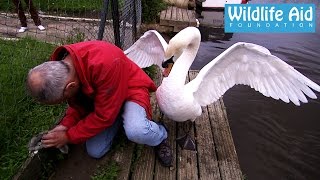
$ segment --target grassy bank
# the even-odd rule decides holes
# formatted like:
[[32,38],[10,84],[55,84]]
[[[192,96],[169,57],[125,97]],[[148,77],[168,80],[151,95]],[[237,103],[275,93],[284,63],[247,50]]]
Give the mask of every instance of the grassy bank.
[[[74,0],[70,1],[62,0],[49,0],[45,1],[39,0],[33,0],[34,6],[39,10],[46,12],[47,14],[72,15],[84,17],[90,17],[90,14],[99,14],[103,6],[103,0]],[[142,12],[142,22],[147,23],[155,23],[160,12],[168,6],[161,0],[141,0]],[[9,12],[14,12],[15,8],[11,0],[0,1],[0,11]],[[124,7],[124,0],[118,0],[120,8]],[[109,3],[109,11],[112,9]],[[23,7],[26,7],[23,1]]]
[[[37,9],[42,11],[49,12],[59,12],[64,13],[62,12],[75,13],[81,13],[90,12],[96,10],[100,10],[102,6],[103,2],[102,0],[50,0],[45,0],[47,1],[39,0],[33,0],[33,3]],[[14,11],[14,6],[12,2],[12,0],[4,0],[0,1],[0,10],[3,11]],[[26,7],[24,1],[22,1],[23,7]]]
[[27,157],[28,154],[27,145],[32,136],[44,130],[46,130],[54,124],[63,111],[65,105],[59,106],[46,106],[38,104],[28,97],[25,90],[25,80],[27,72],[31,68],[47,59],[49,55],[53,50],[54,46],[49,44],[43,43],[28,38],[17,41],[8,41],[0,40],[0,55],[1,59],[0,68],[1,75],[0,76],[0,102],[0,153],[0,179],[10,179],[16,172]]

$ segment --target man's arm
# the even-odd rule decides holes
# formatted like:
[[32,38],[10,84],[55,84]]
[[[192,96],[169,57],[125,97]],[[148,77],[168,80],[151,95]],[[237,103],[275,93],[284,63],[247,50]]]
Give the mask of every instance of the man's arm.
[[73,126],[80,120],[80,116],[79,112],[75,109],[69,106],[66,111],[65,114],[65,115],[59,124],[59,125],[63,125],[64,126],[68,128],[66,129],[68,129]]
[[73,126],[79,121],[80,117],[79,112],[75,109],[69,106],[66,111],[65,115],[59,124],[42,137],[42,142],[44,146],[44,147],[48,148],[49,147],[55,147],[59,148],[68,143],[70,141],[69,140],[66,133],[69,128]]
[[95,79],[94,86],[96,93],[94,100],[94,111],[80,121],[74,126],[70,127],[67,133],[69,140],[73,143],[80,143],[94,136],[106,128],[111,126],[114,122],[119,113],[123,103],[127,97],[128,83],[128,70],[126,65],[124,61],[118,59],[112,63],[108,66],[97,66],[92,73],[93,79]]

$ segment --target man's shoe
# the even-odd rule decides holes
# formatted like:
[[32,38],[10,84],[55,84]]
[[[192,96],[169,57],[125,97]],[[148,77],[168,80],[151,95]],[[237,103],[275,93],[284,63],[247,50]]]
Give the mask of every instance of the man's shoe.
[[45,30],[45,27],[41,25],[37,26],[37,28],[41,31]]
[[22,27],[17,31],[20,33],[26,32],[25,31],[29,28],[26,27]]
[[172,151],[169,144],[167,139],[166,139],[162,141],[159,145],[155,147],[156,154],[161,164],[166,167],[171,167],[172,165],[173,158],[172,154]]

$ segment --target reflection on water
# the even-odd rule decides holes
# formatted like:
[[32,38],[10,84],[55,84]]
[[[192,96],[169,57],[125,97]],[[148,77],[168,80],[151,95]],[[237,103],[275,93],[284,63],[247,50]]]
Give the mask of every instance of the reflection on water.
[[[226,106],[229,120],[240,163],[241,168],[243,172],[249,180],[264,179],[320,179],[320,99],[314,100],[309,99],[309,103],[296,107],[291,103],[289,104],[268,98],[248,87],[244,86],[235,86],[226,93],[223,98]],[[318,84],[320,84],[320,27],[319,23],[320,13],[318,0],[306,0],[302,2],[315,3],[317,6],[317,33],[301,34],[302,33],[291,34],[229,34],[225,36],[225,40],[203,40],[195,61],[191,68],[194,69],[199,69],[222,52],[233,44],[240,41],[255,43],[266,47],[274,54],[293,66],[299,71]],[[268,0],[268,2],[276,3],[283,2],[297,3],[303,1],[284,1]],[[203,34],[208,33],[209,30],[201,28]],[[251,3],[259,3],[259,1],[252,0]],[[315,94],[320,98],[320,93]]]

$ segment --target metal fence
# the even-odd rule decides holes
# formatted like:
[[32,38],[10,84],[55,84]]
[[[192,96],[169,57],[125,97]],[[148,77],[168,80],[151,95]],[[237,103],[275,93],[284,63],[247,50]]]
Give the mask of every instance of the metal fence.
[[117,45],[122,48],[126,48],[131,45],[136,38],[136,33],[141,23],[141,0],[64,0],[57,1],[55,0],[49,0],[45,1],[37,0],[32,1],[34,6],[38,11],[42,24],[46,29],[45,31],[41,31],[36,28],[28,10],[28,8],[24,0],[20,1],[27,17],[28,29],[25,33],[19,33],[18,30],[21,26],[20,22],[13,3],[14,0],[3,0],[0,3],[0,38],[5,39],[16,38],[20,38],[28,36],[45,42],[56,44],[60,44],[67,43],[73,40],[83,41],[97,39],[108,41]]
[[17,32],[21,25],[12,0],[1,0],[0,3],[0,116],[0,179],[9,179],[17,170],[26,156],[26,145],[28,140],[35,134],[45,130],[56,121],[58,116],[62,113],[61,108],[47,107],[34,103],[26,93],[25,88],[25,80],[28,70],[46,60],[58,45],[90,40],[98,39],[110,42],[124,49],[128,48],[134,41],[141,22],[141,0],[44,0],[33,0],[33,5],[38,11],[42,25],[47,29],[41,32],[34,23],[28,11],[28,7],[25,3],[26,0],[21,0],[27,18],[28,30],[22,33]]

